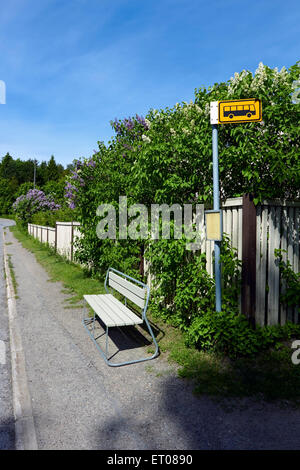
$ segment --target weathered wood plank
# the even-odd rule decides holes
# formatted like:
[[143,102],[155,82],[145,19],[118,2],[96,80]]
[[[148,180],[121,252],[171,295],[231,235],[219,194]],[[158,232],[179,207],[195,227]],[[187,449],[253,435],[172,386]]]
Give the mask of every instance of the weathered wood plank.
[[242,260],[242,234],[243,236],[242,227],[242,212],[243,212],[242,208],[239,208],[238,211],[238,259],[241,260]]
[[227,218],[227,231],[226,233],[228,234],[230,241],[230,246],[232,246],[232,211],[231,207],[228,211]]
[[274,325],[279,323],[279,269],[278,264],[275,259],[274,250],[280,248],[280,220],[281,206],[272,206],[270,211],[269,224],[269,252],[268,275],[268,284],[269,288],[268,295],[268,302],[267,321],[268,325]]
[[[288,212],[286,207],[283,207],[282,211],[281,220],[281,243],[280,248],[283,250],[287,250],[287,234],[288,216]],[[280,303],[280,324],[283,325],[286,323],[287,317],[287,305],[283,303]],[[286,281],[282,279],[280,281],[281,286],[280,287],[280,295],[283,295],[286,291]],[[282,256],[283,254],[283,261],[286,262],[287,257],[287,253],[283,251]]]
[[243,210],[242,229],[243,233],[242,246],[243,255],[242,260],[242,310],[251,323],[255,323],[255,312],[256,290],[256,209],[253,202],[253,196],[249,195],[243,196]]
[[206,243],[206,269],[209,275],[212,276],[212,271],[211,248],[211,242],[207,240]]
[[260,256],[259,259],[259,280],[256,284],[256,315],[258,319],[258,323],[262,326],[266,325],[265,324],[266,302],[266,298],[267,264],[267,248],[268,226],[268,208],[263,206],[261,210],[261,217],[260,240],[260,244],[258,248]]
[[[300,260],[299,245],[300,239],[299,241],[300,235],[300,209],[298,208],[296,209],[295,210],[295,240],[294,261],[294,272],[297,273],[300,271]],[[294,319],[295,323],[300,323],[299,318],[299,306],[296,306],[295,309],[294,315],[295,315]]]
[[232,247],[236,249],[238,249],[238,232],[239,228],[238,223],[238,210],[237,208],[233,208],[232,211]]
[[[294,207],[289,207],[288,212],[288,232],[287,243],[288,241],[287,248],[287,260],[291,265],[291,266],[293,270],[294,255],[293,257],[294,245]],[[292,306],[288,306],[287,309],[287,320],[294,322],[294,309]]]
[[263,272],[262,274],[263,267],[261,261],[261,255],[262,233],[262,208],[260,205],[257,209],[257,219],[256,242],[256,304],[255,317],[255,321],[257,325],[264,326],[265,318],[265,310],[264,297],[262,294],[262,284]]

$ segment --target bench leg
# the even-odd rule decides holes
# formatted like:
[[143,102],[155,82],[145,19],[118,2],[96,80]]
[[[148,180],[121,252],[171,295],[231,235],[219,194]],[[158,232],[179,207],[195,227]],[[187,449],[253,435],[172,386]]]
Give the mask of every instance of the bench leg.
[[85,328],[101,354],[105,361],[108,366],[115,367],[137,363],[147,361],[155,358],[158,354],[158,346],[157,342],[150,325],[147,318],[144,319],[154,343],[155,347],[155,351],[153,355],[149,357],[128,361],[120,363],[111,363],[108,357],[108,328],[106,325],[106,339],[105,352],[101,348],[96,341],[95,336],[94,330],[95,324],[95,317],[96,315],[94,311],[93,325],[92,330],[88,328],[88,324],[91,323],[90,318],[86,318],[82,321]]
[[108,328],[106,325],[106,357],[108,361]]
[[95,328],[95,313],[94,311],[93,324],[93,337],[95,338],[94,330]]

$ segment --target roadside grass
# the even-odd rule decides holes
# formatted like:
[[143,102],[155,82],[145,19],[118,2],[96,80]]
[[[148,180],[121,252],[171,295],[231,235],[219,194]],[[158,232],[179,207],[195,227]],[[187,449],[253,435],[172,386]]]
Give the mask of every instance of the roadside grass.
[[[296,406],[300,406],[300,365],[294,365],[291,360],[292,350],[290,344],[282,343],[281,347],[264,352],[254,358],[240,358],[233,361],[224,355],[211,352],[200,351],[186,346],[183,332],[167,324],[149,312],[148,318],[155,326],[161,357],[169,361],[178,372],[179,376],[192,382],[194,386],[194,393],[199,396],[207,395],[216,399],[251,397],[271,401],[278,400],[283,403]],[[65,287],[61,291],[71,295],[67,300],[70,305],[64,308],[78,308],[84,294],[95,294],[104,293],[104,281],[93,279],[79,266],[54,253],[54,251],[20,230],[16,225],[9,228],[26,249],[34,253],[37,259],[50,275],[52,281],[61,281]],[[147,364],[146,369],[149,374],[157,374],[154,364]],[[153,348],[149,347],[148,352],[153,352]]]
[[8,219],[12,220],[15,220],[15,215],[13,214],[0,214],[0,218]]
[[11,254],[7,254],[8,260],[8,265],[10,273],[13,286],[14,290],[15,298],[18,298],[17,293],[18,284],[16,280],[13,263],[12,264],[11,256],[12,256]]
[[34,254],[38,262],[45,268],[49,275],[51,283],[59,281],[63,283],[64,289],[62,289],[63,293],[69,294],[71,296],[66,300],[69,304],[70,308],[82,308],[83,294],[99,294],[104,292],[103,282],[93,279],[86,274],[81,267],[67,260],[54,252],[53,248],[41,243],[21,230],[16,226],[10,226],[9,229],[14,235],[16,239],[20,241],[25,248]]
[[233,360],[220,353],[202,351],[186,346],[184,336],[178,329],[152,318],[153,322],[165,332],[159,343],[161,352],[168,357],[169,361],[179,365],[178,375],[193,382],[195,396],[208,395],[217,399],[226,398],[237,398],[250,397],[272,401],[276,400],[296,406],[300,406],[300,365],[294,365],[291,360],[292,350],[290,344],[282,344],[279,349],[271,349],[260,354],[253,358],[243,357]]

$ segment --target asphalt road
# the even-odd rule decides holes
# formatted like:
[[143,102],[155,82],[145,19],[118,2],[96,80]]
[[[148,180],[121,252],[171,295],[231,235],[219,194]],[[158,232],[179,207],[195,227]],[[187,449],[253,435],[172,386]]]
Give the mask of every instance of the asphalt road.
[[[28,251],[8,232],[6,240],[10,243],[6,250],[11,254],[18,286],[17,309],[26,363],[27,376],[39,449],[130,449],[180,450],[203,449],[300,449],[300,411],[287,406],[248,399],[236,400],[227,408],[205,396],[197,399],[192,392],[192,384],[178,377],[175,369],[161,357],[151,361],[118,368],[111,368],[106,365],[82,325],[83,308],[66,309],[68,295],[62,292],[62,284],[50,280],[47,274]],[[117,345],[128,358],[133,354],[138,355],[142,346],[126,350],[131,341],[115,334],[111,352]],[[6,380],[6,392],[10,393],[8,374]],[[12,415],[2,408],[7,420]],[[10,407],[10,398],[5,396],[6,405]]]
[[5,226],[14,224],[14,221],[6,219],[0,219],[0,302],[0,450],[10,450],[14,449],[15,442],[14,427],[14,418],[12,402],[11,364],[10,359],[9,334],[7,308],[6,289],[4,275],[3,252],[3,231]]

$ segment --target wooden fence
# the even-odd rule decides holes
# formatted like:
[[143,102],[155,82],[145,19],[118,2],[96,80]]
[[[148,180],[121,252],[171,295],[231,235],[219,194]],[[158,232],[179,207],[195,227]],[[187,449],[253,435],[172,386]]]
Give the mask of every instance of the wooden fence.
[[265,201],[262,205],[257,208],[257,229],[256,238],[257,242],[256,259],[256,322],[261,325],[267,324],[271,325],[279,323],[284,324],[288,320],[299,324],[299,306],[292,308],[279,302],[280,295],[284,293],[286,288],[285,283],[280,277],[279,266],[274,254],[274,249],[280,249],[284,250],[283,259],[285,262],[289,261],[294,272],[298,273],[300,269],[299,254],[300,207],[300,202]]
[[56,227],[50,227],[33,224],[28,224],[28,233],[38,240],[43,243],[47,243],[56,250],[56,252],[66,257],[67,259],[72,260],[74,259],[74,254],[76,249],[73,243],[76,237],[80,237],[80,233],[78,228],[80,224],[77,222],[56,222]]
[[[289,261],[294,272],[298,273],[300,269],[299,248],[300,213],[300,202],[276,201],[264,201],[262,205],[255,207],[246,197],[228,199],[222,204],[223,222],[223,232],[229,236],[232,247],[236,249],[238,258],[242,263],[242,287],[239,299],[240,311],[249,317],[254,323],[262,326],[267,325],[284,324],[288,320],[296,323],[300,323],[299,312],[299,307],[289,307],[280,302],[280,297],[285,291],[286,287],[284,281],[281,277],[277,260],[274,254],[275,249],[285,250],[283,258],[285,262]],[[41,226],[28,223],[28,232],[42,242],[46,242],[55,247],[57,251],[73,261],[74,255],[73,241],[76,236],[81,236],[78,229],[79,223],[73,222],[57,222],[55,228]],[[208,273],[213,277],[213,263],[214,241],[203,241],[201,251],[206,253]]]
[[[275,248],[285,250],[283,254],[283,260],[290,263],[294,273],[300,272],[299,243],[300,219],[300,202],[274,200],[276,201],[264,201],[262,205],[258,205],[255,209],[255,233],[250,234],[250,242],[254,245],[253,265],[256,272],[252,275],[254,295],[250,300],[253,312],[255,323],[262,326],[266,325],[283,324],[288,320],[296,323],[300,323],[299,312],[299,306],[289,307],[280,302],[280,296],[285,293],[286,286],[284,281],[281,277],[277,259],[274,253]],[[231,246],[237,250],[238,259],[243,262],[243,271],[251,270],[249,259],[243,258],[243,246],[247,234],[243,233],[243,227],[247,230],[250,223],[244,213],[245,198],[228,199],[222,206],[223,216],[223,232],[230,236]],[[205,241],[205,247],[207,258],[207,270],[212,277],[213,274],[213,258],[214,242]],[[240,310],[243,311],[242,292],[240,298]]]

